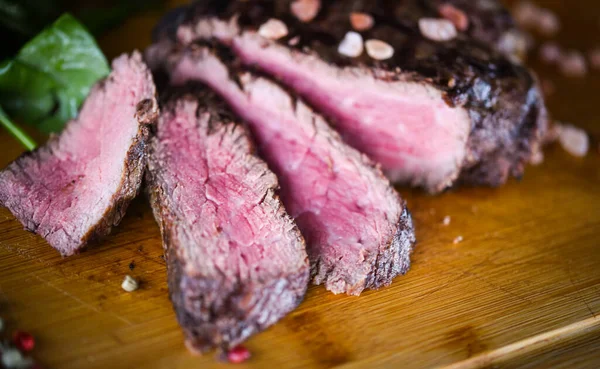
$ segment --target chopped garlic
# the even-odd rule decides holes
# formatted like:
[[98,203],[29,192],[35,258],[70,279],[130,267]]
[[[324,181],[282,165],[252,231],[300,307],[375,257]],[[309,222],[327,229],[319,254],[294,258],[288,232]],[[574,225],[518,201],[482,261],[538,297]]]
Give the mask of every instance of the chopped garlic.
[[445,216],[443,220],[443,225],[446,226],[450,225],[451,221],[451,217],[449,216]]

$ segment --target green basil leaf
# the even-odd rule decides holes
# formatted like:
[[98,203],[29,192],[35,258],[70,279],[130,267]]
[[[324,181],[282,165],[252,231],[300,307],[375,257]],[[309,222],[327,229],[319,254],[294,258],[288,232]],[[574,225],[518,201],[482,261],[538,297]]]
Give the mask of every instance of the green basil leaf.
[[43,31],[25,45],[12,61],[4,62],[0,67],[0,105],[4,106],[11,115],[35,126],[46,133],[60,131],[66,122],[75,117],[81,104],[87,96],[93,84],[110,73],[107,61],[93,38],[81,24],[69,14],[64,14],[54,24]]
[[[31,122],[37,122],[42,120],[48,116],[56,106],[54,92],[56,85],[54,80],[44,73],[35,68],[16,60],[11,60],[0,64],[0,100],[5,110],[12,116],[18,116],[20,120]],[[17,94],[15,86],[19,86]]]

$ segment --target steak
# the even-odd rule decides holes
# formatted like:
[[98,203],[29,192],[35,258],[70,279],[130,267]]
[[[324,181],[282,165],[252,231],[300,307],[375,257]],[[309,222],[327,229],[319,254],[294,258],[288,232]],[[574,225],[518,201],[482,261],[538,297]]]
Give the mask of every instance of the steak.
[[321,284],[334,293],[358,295],[366,288],[376,288],[390,284],[393,278],[408,271],[410,256],[415,239],[411,217],[404,203],[381,172],[367,157],[345,144],[334,130],[328,126],[325,120],[300,100],[296,99],[273,82],[245,71],[230,72],[217,56],[206,47],[193,51],[175,52],[169,56],[171,83],[181,85],[193,80],[205,83],[224,98],[236,113],[248,123],[258,143],[259,151],[280,180],[282,200],[306,239],[313,283]]
[[[493,0],[474,0],[468,7],[466,0],[453,2],[457,8],[463,7],[470,20],[470,28],[452,40],[441,42],[424,37],[421,33],[418,20],[424,17],[438,17],[438,2],[422,0],[391,1],[379,0],[323,1],[314,21],[302,21],[291,14],[291,1],[218,1],[206,0],[169,15],[155,32],[156,44],[147,53],[148,60],[160,59],[162,50],[174,42],[180,44],[218,42],[228,47],[246,64],[275,77],[328,117],[347,142],[381,164],[391,181],[423,187],[434,194],[457,183],[499,186],[511,176],[519,177],[523,175],[525,165],[538,150],[547,125],[546,110],[534,76],[525,68],[507,57],[517,51],[504,40],[504,35],[513,31],[512,24],[506,12]],[[339,54],[338,48],[351,28],[350,13],[360,11],[373,15],[374,27],[360,33],[364,40],[381,40],[393,47],[393,56],[385,60],[375,60],[365,52],[353,58]],[[284,21],[287,34],[277,40],[265,38],[257,32],[270,18]]]
[[288,216],[275,193],[278,186],[277,179],[264,162],[254,155],[252,145],[244,128],[238,125],[222,103],[205,90],[195,93],[202,103],[190,96],[174,97],[167,103],[159,120],[155,137],[151,141],[147,176],[148,190],[154,215],[160,227],[166,254],[170,295],[178,320],[186,335],[186,346],[193,352],[203,352],[214,347],[228,349],[275,323],[302,302],[308,284],[309,266],[303,239],[293,220]]
[[0,203],[7,207],[26,229],[42,236],[65,257],[80,251],[92,240],[108,234],[113,226],[120,222],[130,202],[138,194],[147,158],[148,125],[158,117],[158,105],[155,98],[156,91],[150,72],[142,61],[139,53],[135,52],[132,56],[123,55],[113,61],[111,74],[93,87],[77,118],[68,122],[61,135],[51,137],[45,145],[30,153],[25,154],[16,160],[0,173]]

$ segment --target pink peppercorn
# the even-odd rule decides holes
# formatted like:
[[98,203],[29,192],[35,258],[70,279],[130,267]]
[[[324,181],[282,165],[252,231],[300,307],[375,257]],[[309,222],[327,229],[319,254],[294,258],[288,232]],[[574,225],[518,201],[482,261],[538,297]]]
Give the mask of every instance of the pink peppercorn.
[[236,364],[241,363],[249,359],[251,355],[248,349],[243,346],[239,345],[232,349],[227,353],[227,357],[230,363],[232,363]]
[[558,62],[561,72],[565,75],[569,77],[582,77],[586,75],[587,71],[587,65],[586,60],[584,56],[581,52],[577,51],[570,51],[562,55]]
[[600,47],[593,49],[588,53],[588,54],[590,65],[595,69],[596,69],[600,70]]
[[560,47],[557,43],[553,42],[546,42],[541,46],[539,51],[541,60],[546,63],[551,64],[559,61],[561,57],[562,51]]
[[17,331],[14,335],[13,340],[16,347],[20,350],[26,352],[32,351],[35,345],[35,341],[32,335],[26,332],[21,331]]
[[469,19],[467,15],[461,10],[457,8],[450,4],[442,4],[438,9],[439,14],[444,18],[452,22],[459,31],[466,31],[469,27]]

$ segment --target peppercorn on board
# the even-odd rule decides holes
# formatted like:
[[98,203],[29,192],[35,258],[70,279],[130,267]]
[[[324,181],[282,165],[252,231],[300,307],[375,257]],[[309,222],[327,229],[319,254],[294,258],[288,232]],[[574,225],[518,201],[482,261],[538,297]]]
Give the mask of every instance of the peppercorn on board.
[[[246,345],[253,356],[242,367],[322,368],[447,367],[451,368],[514,367],[592,367],[600,361],[600,251],[600,154],[598,150],[600,123],[594,93],[600,86],[600,73],[594,71],[585,79],[557,77],[554,69],[537,64],[534,57],[533,64],[543,77],[552,77],[558,91],[547,102],[556,118],[569,120],[588,131],[592,138],[592,149],[584,159],[575,159],[555,144],[547,149],[544,164],[528,168],[522,182],[512,181],[501,189],[462,188],[434,197],[417,190],[399,189],[413,213],[418,240],[409,274],[396,278],[390,287],[363,293],[360,297],[336,296],[314,285],[299,308],[270,329],[250,339]],[[212,354],[194,358],[187,351],[168,296],[165,265],[159,232],[145,199],[141,196],[133,203],[122,224],[104,241],[78,256],[63,258],[40,238],[25,231],[6,209],[0,209],[0,316],[5,320],[5,336],[17,328],[34,334],[37,343],[32,355],[44,368],[224,368]],[[600,3],[582,0],[561,4],[549,1],[541,2],[561,14],[565,30],[558,40],[582,48],[592,46],[595,40],[579,36],[593,31],[600,13]],[[151,13],[136,17],[99,41],[108,57],[150,44],[150,30],[161,14]],[[0,165],[4,166],[21,153],[21,146],[0,130]],[[128,293],[120,286],[127,274],[139,281],[139,289]],[[597,16],[580,19],[582,13]]]

